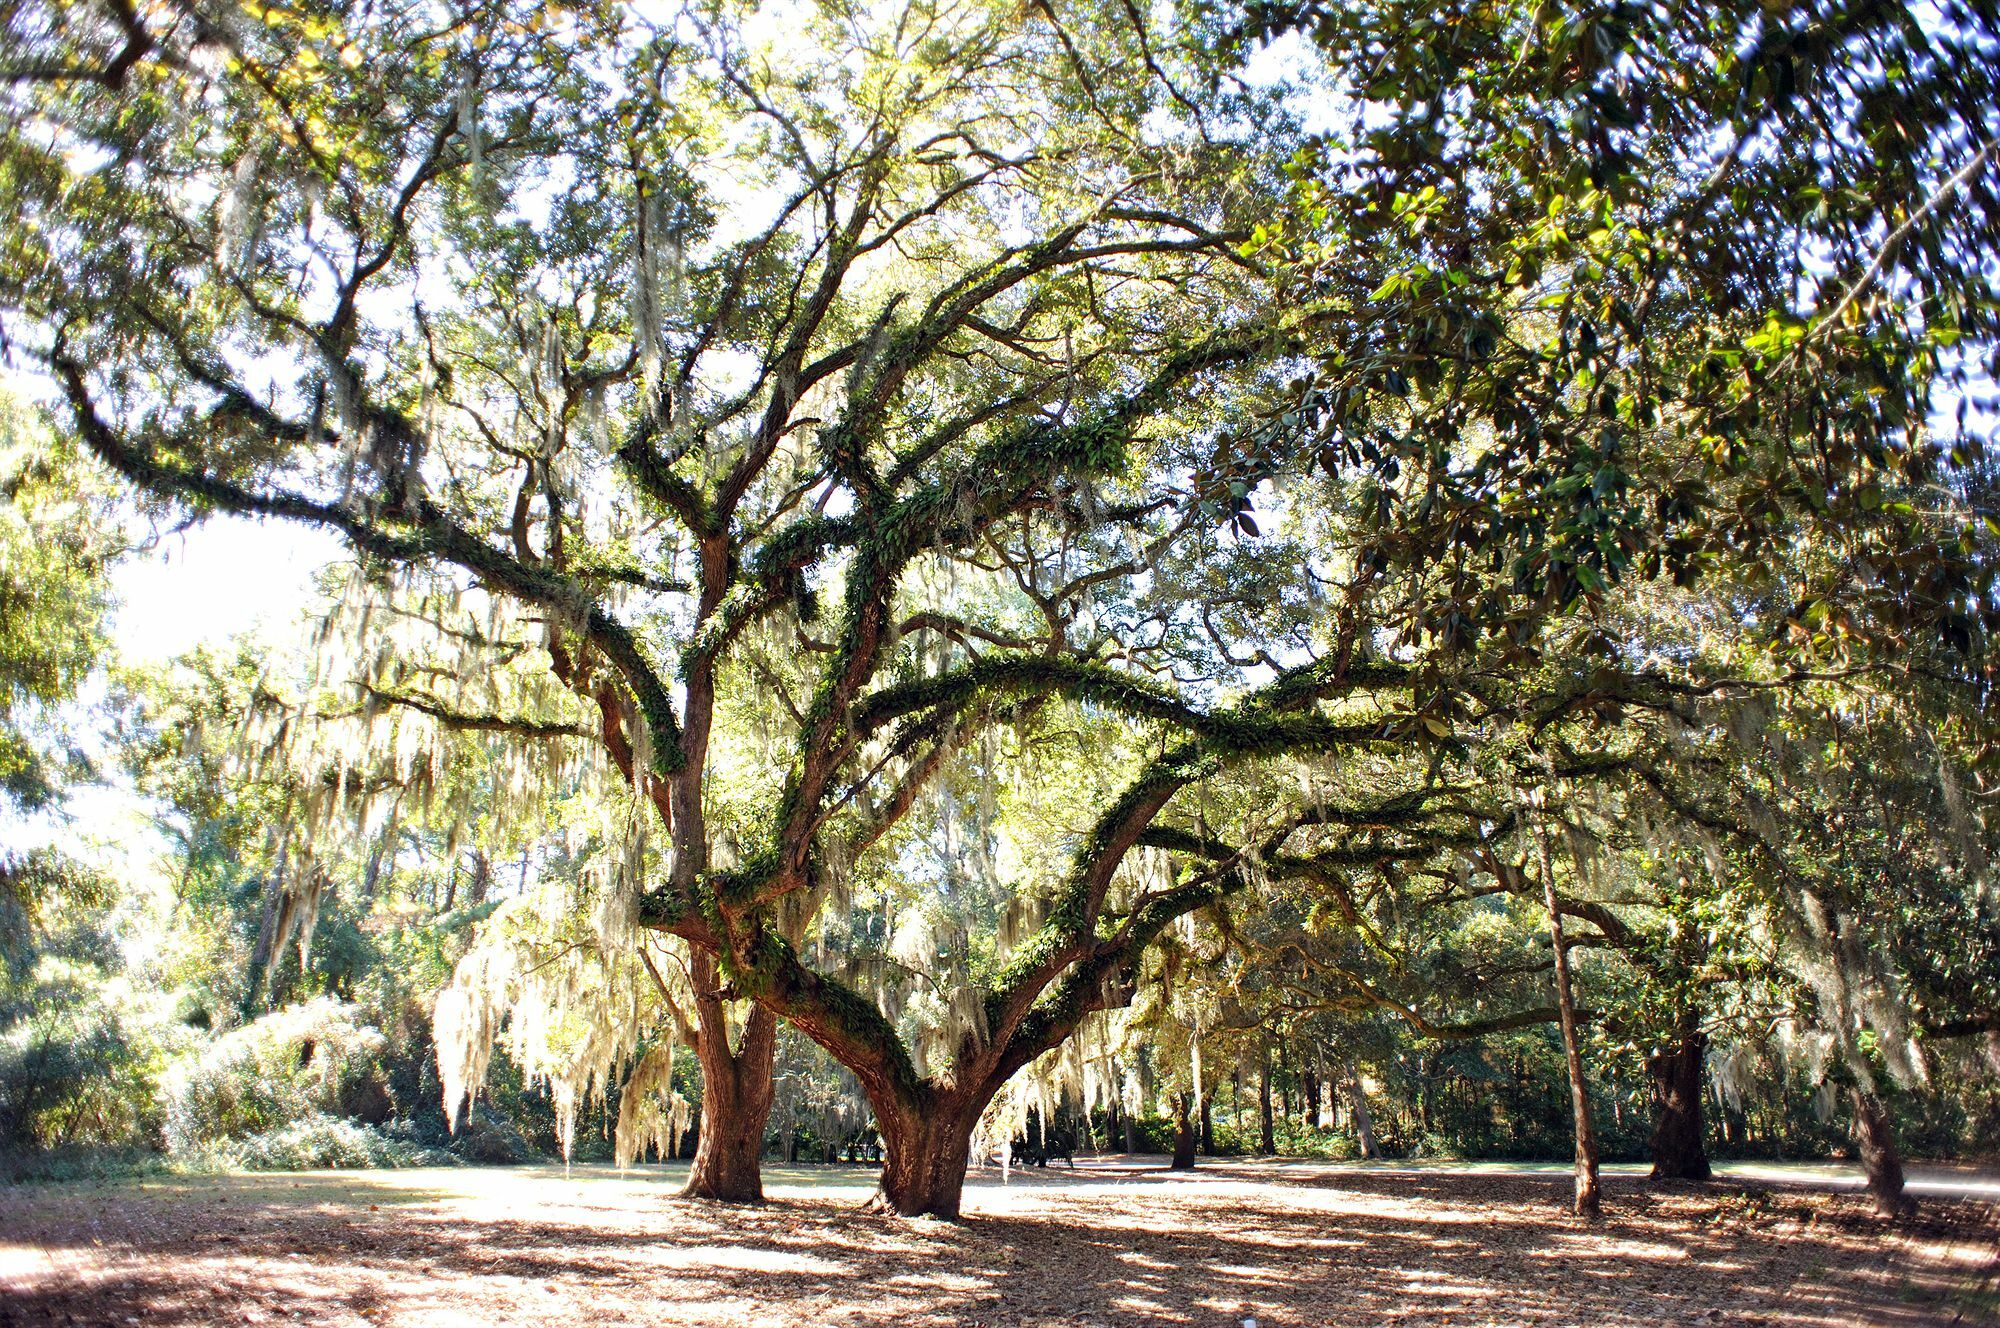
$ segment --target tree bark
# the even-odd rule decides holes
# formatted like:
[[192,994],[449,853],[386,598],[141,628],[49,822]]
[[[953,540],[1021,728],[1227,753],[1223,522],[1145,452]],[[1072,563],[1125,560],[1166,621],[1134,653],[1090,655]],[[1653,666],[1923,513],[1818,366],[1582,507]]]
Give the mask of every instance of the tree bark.
[[1266,1156],[1276,1155],[1272,1089],[1272,1071],[1270,1050],[1267,1045],[1264,1052],[1259,1085],[1260,1138],[1260,1152]]
[[1594,1219],[1602,1213],[1599,1185],[1599,1157],[1582,1061],[1571,973],[1546,833],[1542,831],[1536,835],[1554,958],[1560,1025],[1570,1083],[1575,1136],[1575,1178],[1574,1211],[1581,1216]]
[[944,1101],[925,1103],[876,1104],[877,1122],[883,1136],[886,1154],[878,1191],[871,1202],[874,1207],[904,1216],[929,1216],[957,1220],[970,1153],[971,1136],[989,1093],[964,1102]]
[[1354,1131],[1361,1157],[1366,1160],[1380,1160],[1381,1152],[1373,1130],[1372,1116],[1358,1072],[1350,1064],[1345,1070],[1345,1082],[1347,1086]]
[[1196,1132],[1192,1116],[1192,1093],[1180,1092],[1173,1096],[1175,1132],[1171,1168],[1177,1170],[1191,1169],[1195,1166],[1196,1144]]
[[483,851],[475,849],[472,853],[471,873],[466,892],[466,902],[469,907],[475,907],[485,902],[491,886],[492,870],[490,860]]
[[697,954],[693,968],[699,1036],[695,1044],[703,1075],[703,1110],[696,1151],[682,1196],[748,1204],[762,1203],[760,1163],[773,1096],[772,1068],[776,1044],[777,1016],[760,1005],[749,1010],[739,1045],[732,1050],[722,1001],[716,991],[717,967],[713,959]]
[[1877,1095],[1857,1086],[1849,1092],[1854,1112],[1854,1133],[1870,1191],[1882,1216],[1892,1218],[1907,1216],[1915,1209],[1915,1201],[1905,1192],[1905,1178],[1899,1152],[1885,1107]]
[[1707,1040],[1691,1010],[1682,1016],[1675,1044],[1649,1055],[1646,1065],[1651,1084],[1655,1121],[1651,1139],[1652,1179],[1706,1181],[1713,1175],[1705,1147],[1704,1092],[1704,1063]]
[[1202,1154],[1213,1157],[1216,1151],[1214,1142],[1212,1100],[1209,1095],[1203,1094],[1200,1104],[1200,1144]]
[[1138,1149],[1138,1144],[1135,1119],[1132,1113],[1127,1112],[1123,1114],[1121,1119],[1123,1152],[1128,1155],[1136,1153]]

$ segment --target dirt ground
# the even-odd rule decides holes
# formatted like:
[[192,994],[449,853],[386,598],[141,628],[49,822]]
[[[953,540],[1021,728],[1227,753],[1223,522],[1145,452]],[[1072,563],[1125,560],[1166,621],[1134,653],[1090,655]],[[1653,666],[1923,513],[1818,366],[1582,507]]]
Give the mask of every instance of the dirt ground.
[[1028,1326],[1195,1325],[1201,1328],[1392,1325],[1907,1325],[2000,1323],[2000,1231],[1992,1203],[1928,1199],[1919,1220],[1894,1229],[1872,1218],[1859,1198],[1783,1185],[1650,1186],[1629,1177],[1607,1179],[1607,1220],[1592,1228],[1563,1213],[1564,1176],[1367,1173],[1324,1165],[1207,1165],[1190,1177],[1152,1169],[982,1177],[968,1191],[964,1224],[892,1220],[855,1211],[870,1181],[858,1167],[768,1171],[769,1205],[752,1211],[673,1199],[674,1171],[546,1168],[216,1177],[0,1188],[0,1326],[22,1325],[511,1325]]

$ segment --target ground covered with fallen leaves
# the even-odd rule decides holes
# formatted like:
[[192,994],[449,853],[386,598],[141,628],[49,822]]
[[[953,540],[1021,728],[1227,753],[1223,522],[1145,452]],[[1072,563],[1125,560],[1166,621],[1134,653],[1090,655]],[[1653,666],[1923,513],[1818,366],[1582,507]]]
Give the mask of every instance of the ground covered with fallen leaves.
[[1206,1164],[1192,1175],[1142,1168],[979,1176],[967,1192],[965,1223],[896,1220],[857,1211],[871,1179],[861,1168],[772,1169],[769,1204],[752,1211],[673,1198],[679,1169],[531,1168],[201,1177],[0,1188],[0,1325],[516,1325],[883,1325],[1193,1325],[1205,1328],[1390,1325],[1902,1325],[2000,1322],[2000,1235],[1992,1202],[1929,1199],[1917,1220],[1895,1227],[1876,1220],[1859,1197],[1789,1184],[1655,1186],[1623,1175],[1607,1180],[1607,1219],[1591,1226],[1563,1213],[1564,1175],[1377,1172],[1302,1164]]

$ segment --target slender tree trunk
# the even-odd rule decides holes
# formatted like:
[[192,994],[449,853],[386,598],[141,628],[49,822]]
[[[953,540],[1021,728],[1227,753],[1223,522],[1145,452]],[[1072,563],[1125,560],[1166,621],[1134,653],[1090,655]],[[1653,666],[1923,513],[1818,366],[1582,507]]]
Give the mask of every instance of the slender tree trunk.
[[1192,1169],[1195,1164],[1197,1134],[1192,1117],[1193,1107],[1191,1093],[1180,1092],[1173,1095],[1175,1132],[1171,1168],[1177,1170]]
[[1536,835],[1554,958],[1560,1025],[1570,1083],[1575,1137],[1575,1213],[1593,1219],[1601,1214],[1598,1151],[1581,1054],[1573,990],[1562,921],[1545,830]]
[[703,1074],[703,1111],[696,1152],[682,1196],[738,1203],[762,1203],[760,1162],[773,1098],[772,1068],[776,1042],[777,1016],[758,1005],[750,1009],[738,1047],[731,1049],[723,1003],[715,992],[719,974],[714,959],[697,952],[693,969],[699,1032],[696,1048]]
[[1212,1158],[1215,1154],[1212,1107],[1212,1098],[1205,1093],[1200,1100],[1200,1146],[1203,1154]]
[[1276,1054],[1276,1069],[1278,1073],[1277,1096],[1277,1113],[1288,1122],[1294,1121],[1296,1116],[1293,1084],[1289,1063],[1284,1052],[1285,1042],[1279,1042]]
[[1705,1146],[1704,1095],[1704,1062],[1707,1039],[1699,1027],[1697,1013],[1691,1009],[1683,1013],[1674,1045],[1649,1055],[1646,1065],[1651,1084],[1655,1121],[1651,1139],[1652,1179],[1708,1181],[1712,1173]]
[[1272,1071],[1270,1050],[1267,1045],[1264,1051],[1259,1084],[1260,1150],[1265,1156],[1274,1156],[1277,1152],[1275,1141],[1272,1087]]
[[1350,1065],[1345,1068],[1344,1078],[1347,1088],[1355,1136],[1361,1157],[1366,1160],[1380,1160],[1381,1153],[1373,1128],[1372,1116],[1358,1072]]
[[371,850],[365,866],[361,886],[361,896],[364,901],[371,901],[377,896],[385,871],[392,868],[399,834],[401,802],[399,797],[391,806],[386,825]]
[[268,1009],[268,995],[277,947],[276,930],[281,887],[267,886],[261,911],[259,927],[248,965],[249,989],[244,1001],[244,1014],[251,1017]]
[[1849,1091],[1854,1113],[1854,1133],[1870,1191],[1882,1216],[1892,1218],[1906,1216],[1915,1209],[1914,1200],[1905,1192],[1905,1179],[1900,1154],[1885,1107],[1876,1094],[1857,1087]]
[[1303,1102],[1303,1124],[1312,1128],[1317,1128],[1321,1125],[1320,1112],[1320,1082],[1316,1074],[1309,1071],[1302,1074],[1300,1090]]
[[475,907],[485,902],[491,886],[492,874],[491,862],[483,851],[475,849],[472,853],[471,874],[466,893],[466,902],[469,907]]
[[682,1135],[679,1146],[674,1155],[676,1160],[692,1161],[697,1152],[700,1140],[704,1132],[704,1120],[706,1113],[703,1104],[697,1104],[691,1114],[688,1128]]
[[1136,1153],[1138,1149],[1137,1144],[1136,1122],[1132,1113],[1128,1112],[1123,1114],[1121,1119],[1123,1152],[1128,1155]]

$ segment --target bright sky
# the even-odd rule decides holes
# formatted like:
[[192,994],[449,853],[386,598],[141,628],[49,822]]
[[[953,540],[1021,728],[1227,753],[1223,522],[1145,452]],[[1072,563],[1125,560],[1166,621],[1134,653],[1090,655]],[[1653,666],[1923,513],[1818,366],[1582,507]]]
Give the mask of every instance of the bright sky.
[[[246,631],[275,644],[297,633],[310,603],[315,574],[344,553],[341,542],[319,531],[294,525],[217,516],[199,527],[162,536],[153,548],[115,565],[111,579],[118,602],[110,628],[118,658],[129,665],[161,665],[205,643],[219,650]],[[75,729],[104,777],[101,783],[73,786],[61,814],[35,816],[23,822],[0,816],[0,844],[19,850],[47,844],[128,876],[156,873],[168,846],[157,827],[155,808],[117,767],[103,731],[104,681],[90,683],[74,709]]]
[[295,630],[309,601],[316,573],[344,554],[344,544],[329,534],[296,524],[219,516],[196,528],[163,536],[156,548],[120,564],[112,578],[119,602],[112,631],[122,658],[131,664],[159,664],[205,643],[218,645],[252,629],[275,641]]

